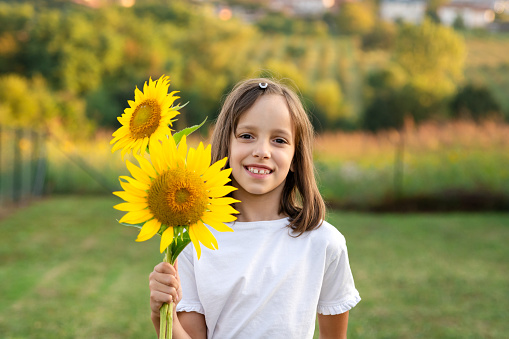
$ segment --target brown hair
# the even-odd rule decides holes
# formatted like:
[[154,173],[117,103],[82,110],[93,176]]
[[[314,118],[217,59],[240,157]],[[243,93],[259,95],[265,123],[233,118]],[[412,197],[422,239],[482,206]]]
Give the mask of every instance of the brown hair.
[[[243,81],[237,84],[226,98],[216,122],[215,128],[212,137],[212,162],[217,161],[229,155],[230,143],[230,137],[235,131],[240,118],[255,102],[261,95],[282,95],[286,100],[295,129],[295,152],[293,160],[293,171],[289,172],[285,181],[279,208],[279,212],[288,215],[290,219],[290,227],[301,234],[306,231],[312,230],[320,226],[325,216],[325,204],[319,192],[314,175],[315,171],[313,163],[313,143],[314,133],[313,128],[299,98],[295,92],[286,86],[274,80],[263,78],[256,78]],[[266,89],[261,88],[260,83],[267,83]],[[229,168],[229,162],[225,166]]]

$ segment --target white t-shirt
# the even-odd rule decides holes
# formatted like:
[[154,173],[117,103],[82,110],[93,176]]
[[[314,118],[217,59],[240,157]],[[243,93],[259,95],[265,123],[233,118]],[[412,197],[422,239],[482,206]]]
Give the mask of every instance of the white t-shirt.
[[201,257],[199,261],[193,246],[189,246],[179,255],[178,262],[179,273],[183,290],[183,298],[177,306],[177,312],[197,312],[205,315],[208,338],[228,339],[280,338],[312,338],[317,314],[332,315],[344,313],[356,305],[361,299],[355,287],[349,264],[345,238],[336,228],[324,221],[321,227],[297,237],[290,236],[291,229],[287,227],[288,218],[278,220],[254,222],[239,222],[227,223],[235,231],[222,233],[212,230],[220,247],[216,252],[203,247]]

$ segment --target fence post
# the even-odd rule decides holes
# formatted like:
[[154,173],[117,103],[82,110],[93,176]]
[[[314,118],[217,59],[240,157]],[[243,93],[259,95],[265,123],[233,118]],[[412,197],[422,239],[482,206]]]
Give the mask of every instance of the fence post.
[[37,168],[35,174],[33,189],[33,196],[41,196],[43,192],[44,184],[46,173],[46,142],[47,136],[46,132],[43,132],[38,135],[37,142],[37,155],[38,153]]
[[2,170],[2,137],[3,139],[2,130],[2,125],[0,125],[0,201],[1,201],[3,197],[1,196],[3,195],[2,192],[3,187],[2,186],[3,177],[5,174]]
[[403,194],[403,188],[404,166],[404,162],[405,140],[404,129],[400,129],[398,132],[399,139],[396,145],[395,153],[394,176],[393,185],[394,183],[394,193],[396,199],[400,199]]
[[14,154],[13,158],[14,162],[13,175],[13,200],[16,204],[20,201],[21,197],[20,191],[21,189],[21,174],[22,176],[21,169],[22,171],[21,164],[21,151],[20,144],[22,133],[22,129],[20,128],[15,129],[14,146]]

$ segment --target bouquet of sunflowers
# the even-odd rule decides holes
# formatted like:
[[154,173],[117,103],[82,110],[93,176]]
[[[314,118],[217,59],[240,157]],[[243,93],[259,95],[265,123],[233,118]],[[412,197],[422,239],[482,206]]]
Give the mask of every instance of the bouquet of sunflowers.
[[[186,137],[205,123],[187,128],[177,133],[172,134],[172,125],[182,106],[173,104],[178,97],[175,91],[168,94],[169,77],[163,75],[156,81],[150,80],[144,84],[143,91],[135,88],[135,101],[128,101],[129,106],[118,119],[122,126],[113,133],[112,152],[121,149],[122,158],[131,151],[139,166],[127,160],[126,165],[131,175],[118,177],[123,191],[112,192],[125,201],[113,207],[127,213],[118,221],[124,225],[140,228],[136,241],[145,241],[157,234],[161,235],[160,252],[164,254],[164,261],[173,265],[181,252],[191,241],[195,248],[199,260],[201,253],[200,243],[213,251],[219,247],[217,241],[207,225],[221,232],[234,231],[223,223],[237,220],[233,214],[239,213],[229,205],[240,201],[227,196],[237,188],[226,185],[230,180],[231,169],[223,169],[228,158],[224,158],[211,165],[211,145],[205,147],[201,141],[197,148],[188,148]],[[160,338],[172,338],[173,303],[164,304],[160,311]]]

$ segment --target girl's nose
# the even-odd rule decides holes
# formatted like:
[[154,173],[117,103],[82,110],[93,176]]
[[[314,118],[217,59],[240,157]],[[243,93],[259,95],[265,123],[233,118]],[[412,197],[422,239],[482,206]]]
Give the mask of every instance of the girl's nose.
[[264,143],[261,143],[257,145],[256,146],[253,150],[253,156],[258,158],[269,159],[270,157],[270,153],[269,146]]

